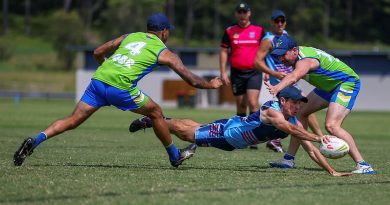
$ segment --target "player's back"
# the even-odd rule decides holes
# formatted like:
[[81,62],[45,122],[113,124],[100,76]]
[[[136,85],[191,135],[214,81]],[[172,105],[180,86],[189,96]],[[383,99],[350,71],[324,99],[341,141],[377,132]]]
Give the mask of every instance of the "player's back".
[[313,58],[318,60],[320,64],[319,68],[315,70],[311,71],[305,76],[305,80],[316,87],[322,90],[329,91],[333,90],[340,84],[344,82],[353,82],[359,80],[359,76],[355,73],[353,69],[338,59],[327,53],[326,52],[316,48],[310,47],[299,46],[299,57],[298,55],[299,60],[306,58]]
[[[232,138],[227,138],[230,144],[234,145],[237,148],[244,148],[249,145],[253,144],[262,143],[268,141],[272,139],[284,138],[289,135],[278,129],[271,124],[265,123],[261,121],[261,114],[263,110],[270,109],[274,109],[280,112],[279,102],[275,101],[268,101],[262,106],[260,110],[252,114],[247,117],[241,117],[237,116],[230,118],[224,127],[224,136],[235,136]],[[297,124],[297,121],[295,117],[290,117],[289,121],[294,124]]]
[[121,89],[128,90],[135,86],[140,79],[158,67],[158,56],[166,47],[165,45],[156,35],[142,32],[130,33],[122,42],[116,51],[107,59],[104,62],[97,70],[92,79],[100,80],[110,85]]

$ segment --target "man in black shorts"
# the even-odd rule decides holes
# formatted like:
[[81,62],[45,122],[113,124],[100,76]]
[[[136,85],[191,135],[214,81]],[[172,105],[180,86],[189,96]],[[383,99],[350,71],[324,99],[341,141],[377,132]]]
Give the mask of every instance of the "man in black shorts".
[[[258,48],[259,48],[261,40],[264,34],[264,30],[263,27],[255,25],[250,22],[251,11],[249,5],[245,3],[241,3],[236,6],[235,13],[238,23],[234,24],[226,29],[223,36],[220,47],[220,62],[221,80],[226,85],[232,85],[232,89],[236,102],[236,109],[237,115],[243,117],[247,115],[247,108],[249,108],[249,115],[259,110],[259,98],[262,82],[262,73],[254,69],[254,62]],[[230,51],[230,57],[231,73],[230,79],[226,68],[229,55],[229,49]]]

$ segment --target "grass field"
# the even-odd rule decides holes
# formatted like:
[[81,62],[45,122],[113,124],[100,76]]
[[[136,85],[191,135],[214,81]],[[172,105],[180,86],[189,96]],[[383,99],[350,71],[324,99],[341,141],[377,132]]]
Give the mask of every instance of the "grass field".
[[[120,111],[113,108],[104,108],[78,128],[45,142],[28,158],[22,167],[14,167],[12,161],[13,154],[25,137],[34,135],[46,127],[53,120],[66,115],[72,111],[74,102],[68,100],[50,101],[23,100],[18,104],[8,99],[0,99],[0,204],[220,204],[229,205],[246,204],[373,204],[390,204],[390,157],[388,153],[390,145],[390,113],[353,112],[344,123],[346,128],[353,134],[362,153],[377,171],[377,175],[371,176],[354,175],[350,177],[336,178],[329,175],[310,160],[303,150],[299,151],[296,162],[296,168],[291,170],[283,170],[268,168],[268,161],[279,158],[280,154],[271,152],[262,145],[256,151],[247,149],[231,152],[222,151],[212,148],[198,148],[196,155],[177,169],[170,167],[165,151],[151,130],[131,134],[127,131],[129,122],[137,117],[137,115]],[[204,123],[219,118],[231,116],[234,112],[223,110],[188,110],[166,109],[165,114],[172,117],[191,118]],[[348,156],[338,160],[332,160],[331,164],[339,171],[352,171],[354,164]],[[179,148],[189,144],[174,138]],[[324,113],[320,112],[319,119],[323,122]],[[288,138],[282,142],[287,147]]]

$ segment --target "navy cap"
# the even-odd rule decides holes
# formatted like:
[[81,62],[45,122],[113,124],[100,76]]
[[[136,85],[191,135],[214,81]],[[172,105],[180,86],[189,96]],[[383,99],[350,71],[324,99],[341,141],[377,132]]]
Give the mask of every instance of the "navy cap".
[[308,99],[302,95],[302,91],[297,88],[294,86],[288,86],[280,91],[277,95],[278,98],[282,97],[287,98],[289,98],[293,100],[299,100],[305,103],[309,102],[308,101]]
[[236,12],[241,11],[247,11],[245,12],[250,11],[250,8],[248,4],[246,3],[241,3],[237,5],[235,9]]
[[271,53],[271,55],[275,55],[280,56],[284,55],[287,51],[293,49],[291,48],[297,47],[297,44],[295,40],[291,37],[287,35],[282,35],[276,42],[275,48],[274,49]]
[[174,29],[174,26],[170,24],[169,20],[164,14],[158,13],[154,13],[156,14],[153,14],[148,17],[147,26],[147,30],[152,31],[161,31],[165,29],[169,29],[170,30]]
[[271,19],[274,20],[275,20],[279,17],[281,17],[286,18],[285,13],[283,11],[279,10],[275,10],[272,12]]

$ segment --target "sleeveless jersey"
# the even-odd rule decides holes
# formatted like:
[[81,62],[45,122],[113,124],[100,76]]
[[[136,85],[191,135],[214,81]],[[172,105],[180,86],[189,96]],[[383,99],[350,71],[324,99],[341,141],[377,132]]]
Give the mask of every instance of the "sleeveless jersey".
[[[293,70],[291,66],[287,67],[288,66],[284,65],[282,61],[280,61],[278,57],[274,55],[268,54],[265,60],[268,67],[274,71],[279,72],[283,72],[288,74],[292,72]],[[270,52],[276,47],[276,41],[283,35],[288,35],[287,31],[284,30],[282,35],[280,36],[278,36],[274,34],[271,32],[267,32],[262,41],[266,40],[270,40],[272,44],[272,49]],[[280,81],[279,79],[274,76],[270,75],[270,81],[271,85],[275,85],[279,83]]]
[[313,58],[318,60],[320,64],[319,68],[315,70],[307,72],[309,73],[305,75],[305,80],[317,88],[328,92],[334,90],[339,85],[344,82],[354,82],[359,80],[359,76],[354,72],[354,70],[338,59],[327,53],[319,49],[311,47],[307,47],[299,46],[299,60],[306,58]]
[[94,75],[93,78],[104,82],[114,87],[125,90],[133,90],[139,80],[149,73],[158,68],[158,56],[166,47],[165,45],[156,35],[142,32],[136,32],[128,35],[121,43],[116,51],[107,59],[103,63],[97,70]]
[[[273,125],[262,122],[260,117],[263,110],[270,109],[274,109],[280,111],[279,101],[269,101],[264,103],[260,110],[252,114],[247,117],[242,117],[236,116],[228,120],[226,124],[222,127],[224,135],[229,144],[230,144],[236,148],[244,148],[250,145],[254,144],[261,143],[274,139],[282,138],[286,138],[289,134],[282,131],[278,129]],[[289,122],[297,126],[297,120],[295,116],[288,118]]]
[[254,62],[258,48],[259,48],[261,39],[263,36],[263,27],[255,25],[250,24],[248,27],[244,28],[240,27],[237,23],[235,25],[228,27],[225,32],[220,45],[222,47],[231,49],[230,62],[232,68],[239,70],[250,70],[254,68]]

